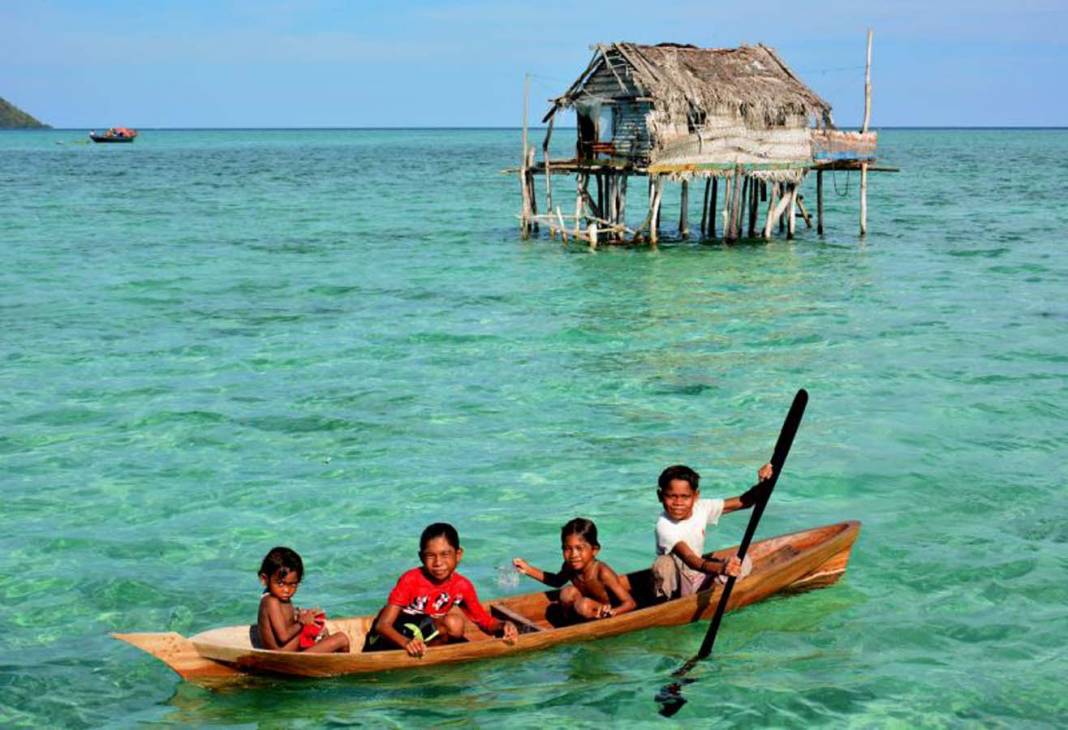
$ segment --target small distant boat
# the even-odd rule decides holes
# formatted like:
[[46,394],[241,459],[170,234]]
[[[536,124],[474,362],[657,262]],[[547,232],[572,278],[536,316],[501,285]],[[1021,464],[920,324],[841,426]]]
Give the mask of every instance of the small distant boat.
[[[173,632],[111,634],[160,659],[187,681],[210,686],[224,685],[249,673],[315,677],[369,673],[472,661],[554,646],[561,643],[592,640],[648,628],[687,624],[712,615],[724,587],[719,584],[693,595],[656,604],[652,597],[649,569],[628,574],[639,609],[621,615],[592,622],[575,624],[559,623],[550,608],[559,591],[536,592],[492,601],[484,606],[498,618],[515,622],[521,634],[512,645],[492,639],[469,625],[465,642],[431,648],[422,659],[412,658],[401,650],[360,653],[375,616],[343,618],[326,622],[331,632],[344,631],[357,651],[346,654],[314,654],[264,650],[254,646],[255,627],[247,624],[209,630],[188,638]],[[781,593],[797,593],[834,584],[845,572],[853,545],[860,531],[860,522],[848,521],[754,542],[748,554],[753,560],[752,573],[734,587],[726,610],[734,610]],[[734,553],[735,547],[708,554],[722,558]]]
[[97,134],[94,130],[89,133],[89,137],[93,142],[100,143],[132,143],[139,133],[134,129],[121,127],[110,128],[101,134]]

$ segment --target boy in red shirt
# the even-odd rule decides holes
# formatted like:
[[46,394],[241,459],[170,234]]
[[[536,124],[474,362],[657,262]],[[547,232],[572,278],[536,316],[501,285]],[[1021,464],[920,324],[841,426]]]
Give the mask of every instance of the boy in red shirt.
[[422,565],[403,574],[390,594],[386,605],[377,616],[372,632],[367,637],[365,652],[401,648],[414,657],[421,657],[429,645],[437,645],[464,638],[464,619],[458,612],[449,610],[456,606],[485,633],[501,637],[510,642],[516,639],[518,632],[514,624],[491,617],[482,606],[470,581],[455,570],[463,555],[456,529],[447,523],[435,523],[425,528],[420,539],[420,558]]

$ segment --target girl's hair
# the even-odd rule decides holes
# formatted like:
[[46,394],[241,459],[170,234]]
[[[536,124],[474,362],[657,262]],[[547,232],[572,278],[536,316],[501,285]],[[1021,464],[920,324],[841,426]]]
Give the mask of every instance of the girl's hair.
[[277,575],[283,579],[291,573],[295,573],[300,581],[303,576],[303,564],[299,554],[287,547],[275,547],[269,551],[262,561],[259,574],[270,578]]
[[577,536],[584,540],[593,547],[600,548],[596,525],[590,520],[583,518],[574,518],[564,525],[561,531],[561,542],[563,543],[569,535],[573,535]]
[[450,524],[446,523],[433,523],[425,528],[422,533],[420,539],[420,555],[425,552],[428,542],[439,537],[444,537],[453,549],[459,549],[460,545],[458,533],[456,529]]

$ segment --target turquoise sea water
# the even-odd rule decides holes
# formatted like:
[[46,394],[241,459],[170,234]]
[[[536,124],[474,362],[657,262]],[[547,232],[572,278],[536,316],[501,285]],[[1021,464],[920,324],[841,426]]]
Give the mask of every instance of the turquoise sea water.
[[[195,631],[253,620],[260,593],[255,571],[264,552],[279,542],[301,551],[308,569],[298,599],[338,615],[374,612],[400,573],[414,564],[419,531],[428,521],[453,521],[467,550],[462,569],[486,597],[536,588],[499,584],[498,568],[518,554],[541,566],[558,561],[558,527],[577,514],[600,526],[603,558],[618,569],[642,568],[651,558],[655,478],[664,465],[682,461],[699,469],[706,495],[737,494],[767,458],[795,388],[810,390],[810,408],[759,534],[766,536],[847,519],[865,523],[845,579],[830,589],[761,604],[726,617],[713,660],[697,669],[679,720],[737,726],[1042,726],[1068,723],[1068,499],[1064,491],[1068,409],[1068,220],[1063,203],[1068,131],[887,131],[881,135],[882,157],[903,172],[872,176],[868,239],[857,240],[857,176],[828,178],[828,232],[822,239],[801,225],[796,241],[599,250],[517,238],[518,183],[498,172],[518,159],[519,131],[146,131],[133,146],[84,146],[81,132],[0,133],[0,725],[490,726],[654,724],[653,692],[699,644],[705,625],[656,630],[492,662],[372,677],[309,681],[259,680],[237,691],[213,692],[182,682],[161,663],[108,637],[109,631]],[[738,542],[746,517],[728,515],[710,535],[710,545]],[[634,184],[629,209],[639,219],[643,187]]]

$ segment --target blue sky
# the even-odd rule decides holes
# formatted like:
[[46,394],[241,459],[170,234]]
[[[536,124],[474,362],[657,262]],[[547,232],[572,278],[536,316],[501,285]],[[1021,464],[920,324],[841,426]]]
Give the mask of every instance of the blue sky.
[[1068,126],[1068,106],[1063,79],[1068,67],[1068,3],[1063,0],[846,2],[839,0],[818,3],[618,0],[417,2],[125,1],[0,0],[0,96],[56,127],[138,126],[142,127],[515,126],[521,123],[523,74],[532,73],[531,119],[540,119],[547,98],[563,91],[588,62],[591,43],[622,40],[646,43],[673,41],[720,48],[760,42],[776,47],[801,78],[832,103],[839,127],[857,125],[862,115],[865,31],[873,27],[873,126]]

